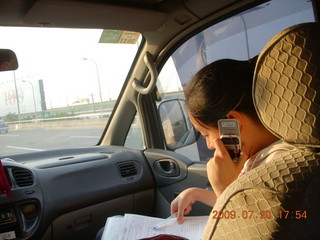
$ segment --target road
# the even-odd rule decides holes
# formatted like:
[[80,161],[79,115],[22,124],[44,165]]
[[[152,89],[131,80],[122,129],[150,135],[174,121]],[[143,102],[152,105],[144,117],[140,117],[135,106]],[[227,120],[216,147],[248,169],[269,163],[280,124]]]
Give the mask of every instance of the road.
[[82,128],[84,129],[67,129],[53,130],[43,129],[21,130],[11,131],[6,134],[0,134],[0,156],[23,153],[28,153],[32,152],[64,148],[86,146],[91,146],[96,145],[99,140],[102,133],[103,129],[88,129]]
[[[5,134],[0,134],[0,157],[17,154],[25,153],[29,153],[48,150],[78,147],[84,147],[93,146],[97,144],[103,131],[103,128],[91,128],[72,129],[56,129],[52,130],[46,129],[13,130]],[[128,134],[126,144],[127,147],[142,149],[142,138],[140,129],[136,129],[136,130]],[[198,153],[192,146],[188,146],[176,151],[196,161],[200,160]],[[209,156],[213,156],[211,152]]]

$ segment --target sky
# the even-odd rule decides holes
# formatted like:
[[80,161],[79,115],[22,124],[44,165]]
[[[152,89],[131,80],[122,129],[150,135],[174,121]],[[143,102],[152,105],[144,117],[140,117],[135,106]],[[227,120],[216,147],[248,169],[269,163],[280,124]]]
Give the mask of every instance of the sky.
[[[31,99],[31,86],[21,81],[24,80],[33,83],[36,94],[38,93],[37,86],[38,79],[43,79],[47,104],[47,108],[65,106],[83,98],[94,97],[95,101],[99,101],[100,97],[99,92],[97,71],[99,75],[99,79],[102,91],[102,97],[104,101],[110,98],[115,99],[118,95],[134,57],[138,48],[137,44],[128,44],[98,43],[103,30],[91,29],[87,30],[71,29],[37,28],[0,27],[0,48],[7,48],[11,49],[16,53],[20,67],[15,72],[18,91],[24,91],[24,97],[26,101]],[[4,107],[1,107],[6,102],[5,97],[9,90],[13,91],[13,72],[4,72],[0,73],[0,116],[3,115]],[[15,106],[8,107],[7,103],[7,109],[15,108]],[[86,62],[83,58],[91,59]],[[40,104],[37,100],[37,105]]]

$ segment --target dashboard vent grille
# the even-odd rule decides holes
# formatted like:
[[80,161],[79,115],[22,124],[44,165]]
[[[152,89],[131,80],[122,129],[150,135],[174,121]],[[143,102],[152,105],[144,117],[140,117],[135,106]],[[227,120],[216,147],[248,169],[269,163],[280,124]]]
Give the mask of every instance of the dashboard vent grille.
[[134,176],[138,174],[138,171],[135,162],[131,161],[133,162],[127,162],[118,164],[118,169],[120,174],[122,178],[128,178]]
[[32,172],[26,169],[21,169],[15,168],[17,169],[13,169],[12,174],[13,172],[13,176],[17,185],[20,187],[30,186],[33,185],[33,177]]

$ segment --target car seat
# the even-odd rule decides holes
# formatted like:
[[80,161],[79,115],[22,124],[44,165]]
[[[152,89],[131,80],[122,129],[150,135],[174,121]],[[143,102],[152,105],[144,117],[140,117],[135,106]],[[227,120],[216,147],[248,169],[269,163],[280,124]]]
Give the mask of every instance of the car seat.
[[[285,152],[278,158],[264,165],[257,167],[230,184],[218,199],[213,209],[203,235],[203,239],[282,239],[320,239],[320,108],[320,23],[304,23],[289,28],[281,32],[270,40],[259,55],[256,66],[253,83],[253,93],[254,103],[260,119],[267,129],[282,140],[294,145],[296,149]],[[219,211],[221,215],[217,217]]]

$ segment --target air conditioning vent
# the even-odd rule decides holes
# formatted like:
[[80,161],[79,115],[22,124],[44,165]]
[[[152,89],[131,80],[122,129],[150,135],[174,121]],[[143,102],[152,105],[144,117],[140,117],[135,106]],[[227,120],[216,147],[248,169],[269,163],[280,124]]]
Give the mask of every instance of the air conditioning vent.
[[137,171],[136,163],[133,161],[129,162],[126,162],[118,164],[118,169],[121,176],[123,178],[129,179],[134,176],[138,174],[138,169]]
[[19,169],[17,168],[12,170],[13,176],[17,185],[20,187],[24,187],[33,185],[33,177],[32,172],[26,169]]

